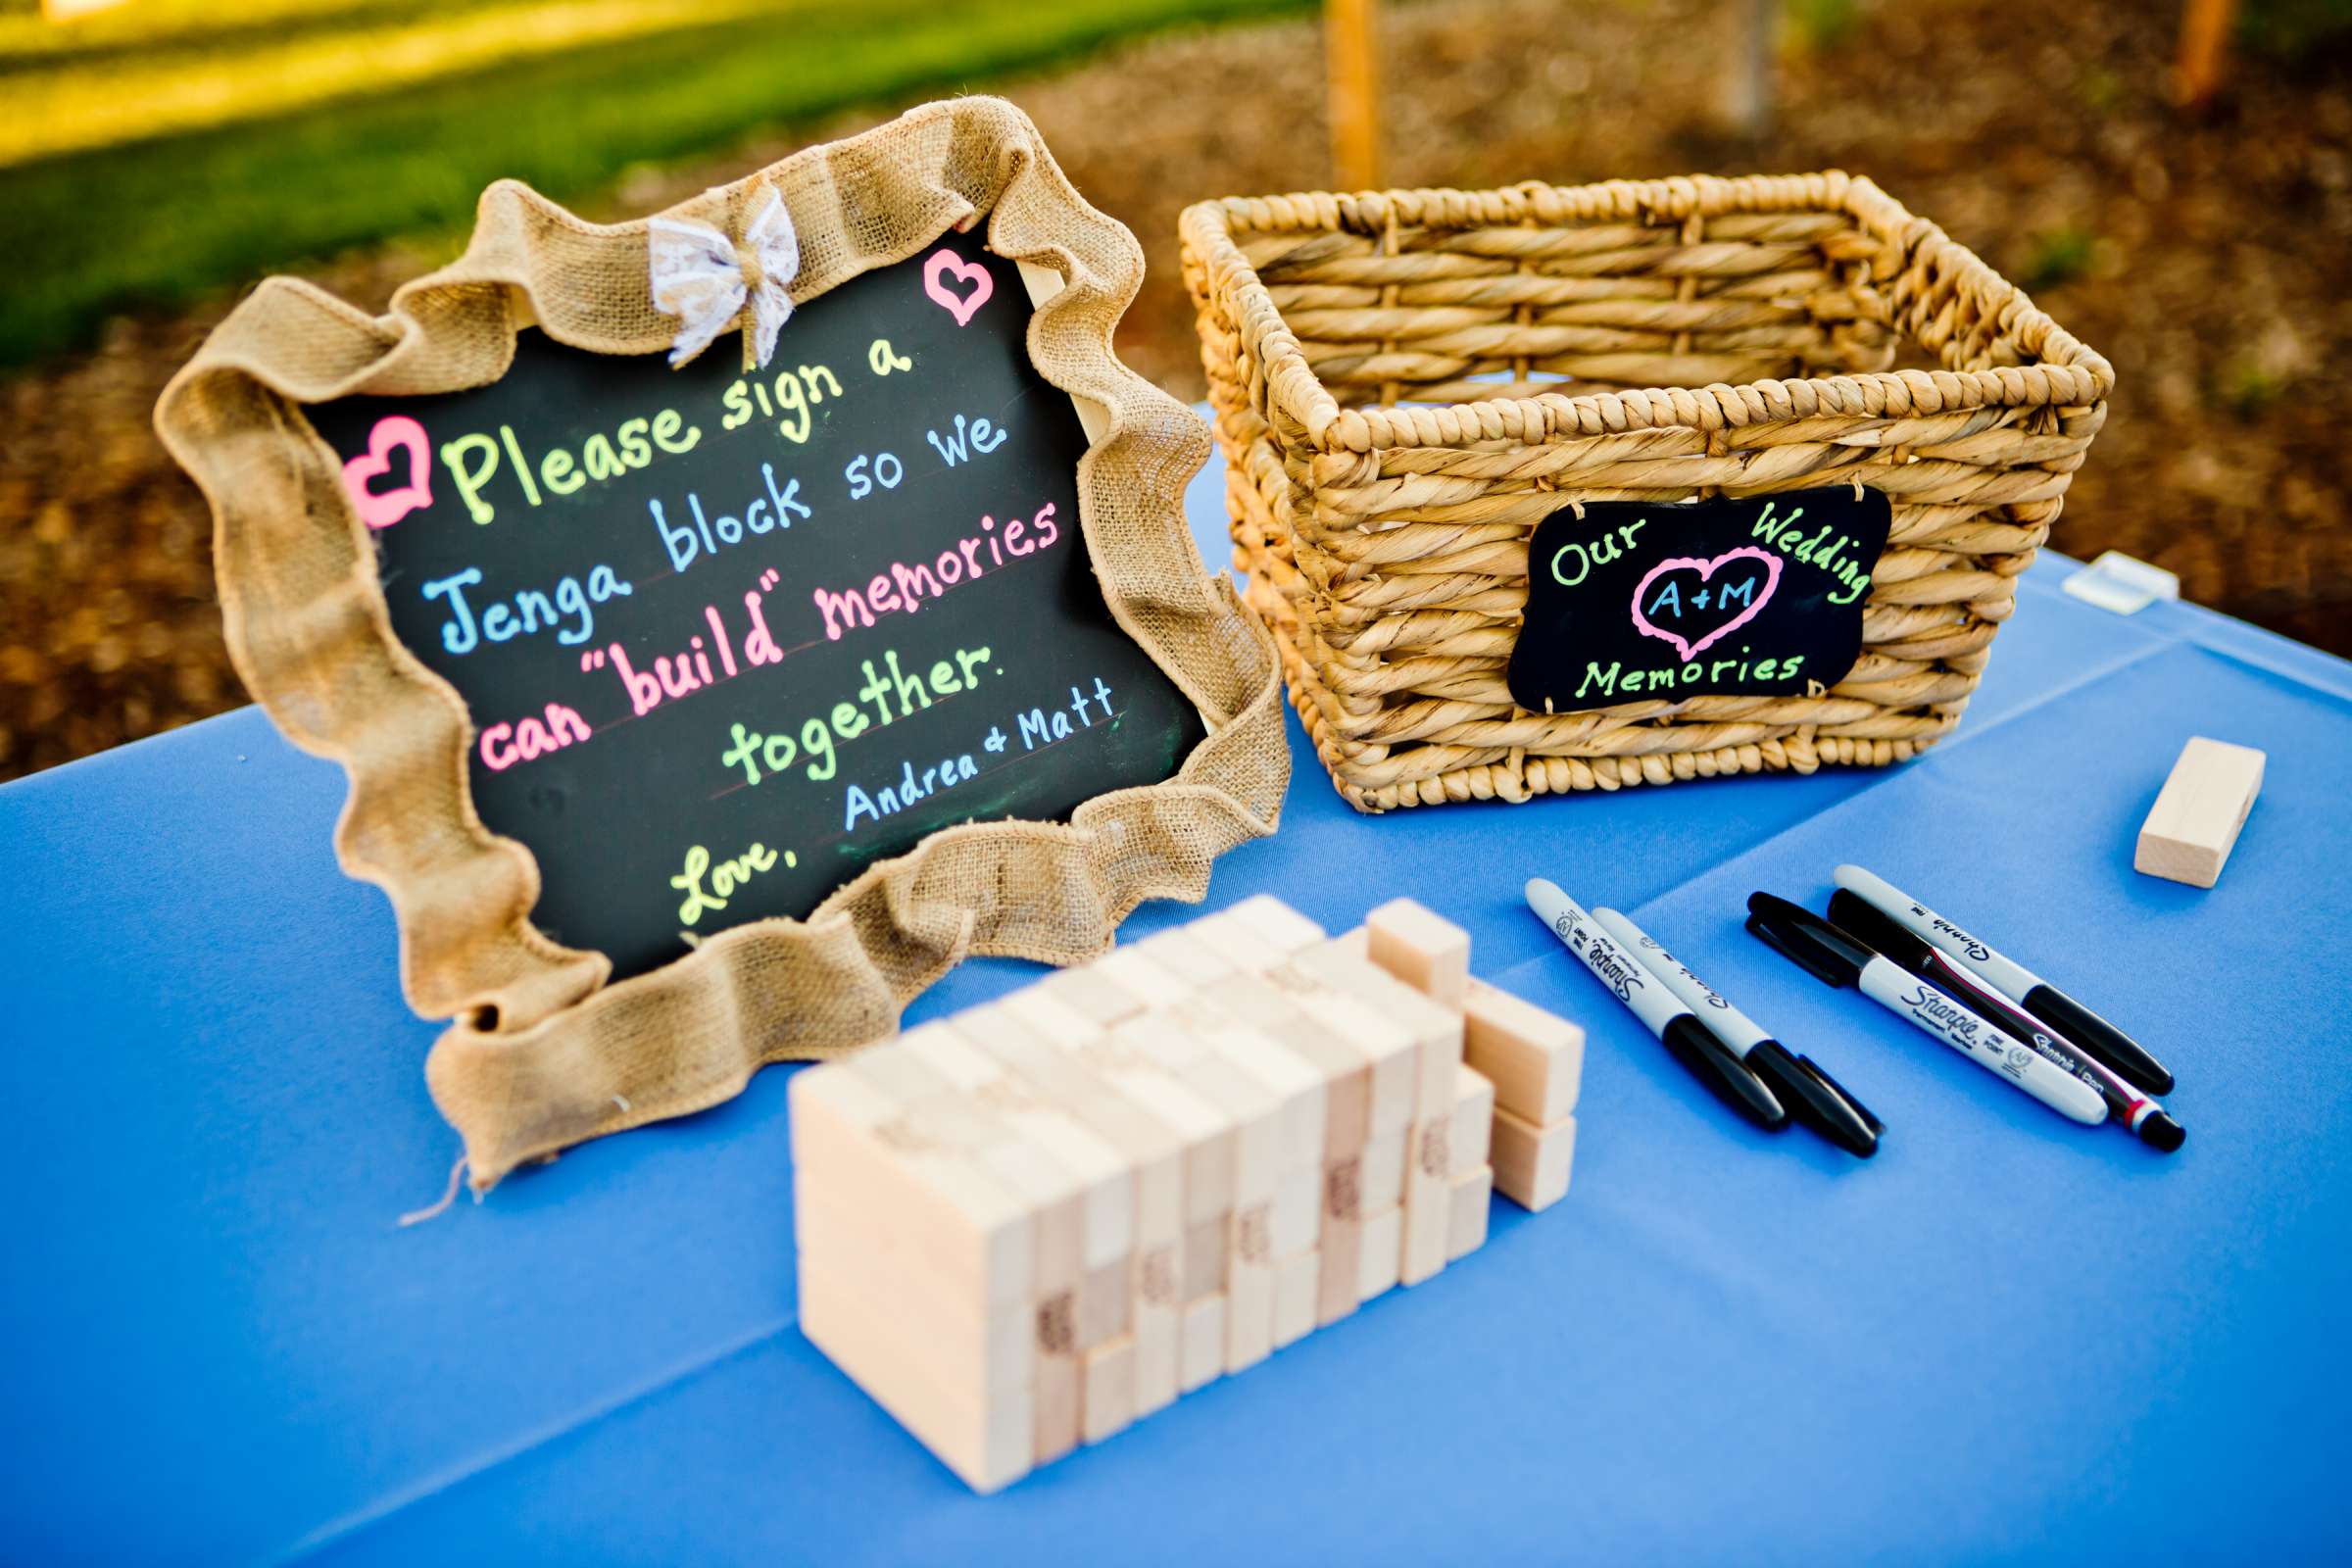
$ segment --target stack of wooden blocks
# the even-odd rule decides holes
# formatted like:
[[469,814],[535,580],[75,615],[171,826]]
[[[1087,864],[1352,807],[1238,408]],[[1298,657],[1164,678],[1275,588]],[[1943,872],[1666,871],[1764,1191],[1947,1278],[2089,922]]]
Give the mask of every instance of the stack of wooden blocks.
[[1340,939],[1264,895],[844,1059],[799,1072],[790,1088],[801,1320],[808,1337],[975,1490],[992,1491],[1228,1373],[1241,1371],[1396,1286],[1419,1284],[1485,1242],[1491,1189],[1540,1208],[1566,1192],[1583,1040],[1576,1027],[1470,978],[1468,934],[1408,901],[1395,901]]

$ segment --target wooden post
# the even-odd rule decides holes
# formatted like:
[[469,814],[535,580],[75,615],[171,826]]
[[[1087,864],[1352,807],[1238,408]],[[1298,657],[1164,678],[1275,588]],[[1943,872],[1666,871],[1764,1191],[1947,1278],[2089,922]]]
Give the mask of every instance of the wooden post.
[[1325,10],[1329,109],[1336,188],[1346,191],[1379,189],[1379,141],[1374,25],[1375,0],[1326,0]]
[[2238,0],[2186,0],[2181,21],[2173,86],[2175,102],[2183,108],[2198,109],[2208,104],[2219,88],[2225,67],[2228,43],[2235,21]]
[[1751,0],[1736,12],[1733,24],[1738,33],[1723,94],[1724,121],[1730,131],[1751,142],[1761,141],[1772,128],[1775,92],[1774,58],[1780,0]]

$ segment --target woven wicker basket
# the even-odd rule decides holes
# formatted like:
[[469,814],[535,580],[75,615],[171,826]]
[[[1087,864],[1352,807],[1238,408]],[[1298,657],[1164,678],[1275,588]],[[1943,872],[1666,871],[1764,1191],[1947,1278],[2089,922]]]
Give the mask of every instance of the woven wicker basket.
[[[2113,370],[1971,253],[1861,178],[1831,174],[1235,199],[1194,205],[1182,217],[1184,255],[1227,472],[1238,563],[1284,654],[1292,700],[1343,796],[1363,810],[1838,763],[1877,765],[1907,759],[1957,724],[2014,595],[2103,418]],[[1528,538],[1541,520],[1569,502],[1761,496],[1850,480],[1889,496],[1893,528],[1864,608],[1862,656],[1842,681],[1817,697],[1695,697],[1547,716],[1515,706],[1504,681],[1527,592]]]

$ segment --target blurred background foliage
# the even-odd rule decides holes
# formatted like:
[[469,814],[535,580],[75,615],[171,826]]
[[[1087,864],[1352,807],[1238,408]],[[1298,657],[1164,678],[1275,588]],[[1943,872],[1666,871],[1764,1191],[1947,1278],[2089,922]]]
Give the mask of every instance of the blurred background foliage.
[[[636,216],[936,95],[1003,91],[1028,109],[1084,193],[1143,238],[1152,272],[1120,339],[1132,364],[1187,398],[1201,387],[1173,244],[1180,206],[1205,195],[1330,187],[1322,49],[1311,0],[130,0],[54,22],[31,0],[0,5],[0,779],[242,702],[221,649],[204,503],[157,446],[147,421],[160,386],[245,288],[270,271],[297,271],[368,308],[460,249],[482,186],[514,175],[600,220]],[[2026,8],[1998,0],[1398,0],[1382,8],[1378,53],[1385,179],[1457,185],[1840,167],[1867,173],[1993,263],[2119,367],[2120,392],[2052,542],[2077,556],[2119,547],[2180,571],[2191,598],[2352,654],[2352,462],[2340,413],[2352,403],[2352,0],[2242,0],[2218,92],[2189,110],[2173,93],[2184,0],[2097,0]]]

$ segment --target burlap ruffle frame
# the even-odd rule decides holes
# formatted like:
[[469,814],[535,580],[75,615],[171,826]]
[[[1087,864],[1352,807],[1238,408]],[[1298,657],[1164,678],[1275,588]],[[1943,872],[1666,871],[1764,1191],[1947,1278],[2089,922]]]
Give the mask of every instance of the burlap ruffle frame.
[[710,1106],[737,1094],[765,1062],[839,1054],[893,1032],[905,1004],[967,955],[1001,955],[1065,964],[1098,954],[1145,898],[1200,899],[1216,855],[1274,829],[1289,771],[1278,665],[1266,635],[1224,576],[1209,577],[1183,522],[1182,490],[1207,457],[1208,436],[1189,411],[1117,361],[1110,336],[1143,277],[1141,247],[1121,224],[1084,204],[1020,110],[979,96],[928,105],[865,134],[806,151],[670,210],[738,233],[762,180],[781,193],[801,239],[796,304],[985,220],[993,252],[1057,271],[1067,282],[1032,315],[1027,352],[1046,380],[1101,412],[1078,476],[1082,531],[1112,615],[1200,709],[1209,731],[1171,780],[1085,802],[1066,824],[1004,820],[948,828],[838,889],[805,921],[770,919],[734,927],[661,969],[612,984],[605,956],[559,946],[529,922],[540,885],[532,854],[481,823],[466,785],[472,727],[463,699],[393,635],[368,535],[345,497],[337,462],[301,408],[357,393],[414,396],[489,384],[509,368],[517,330],[533,322],[565,344],[608,355],[665,352],[678,325],[650,305],[644,221],[592,225],[513,180],[488,188],[464,256],[401,288],[378,318],[294,278],[268,279],[209,338],[159,400],[158,433],[210,500],[227,646],[246,686],[291,743],[343,764],[351,787],[334,841],[344,870],[385,889],[399,923],[404,993],[419,1015],[453,1019],[426,1061],[434,1102],[461,1134],[477,1193],[522,1163],[587,1139]]

